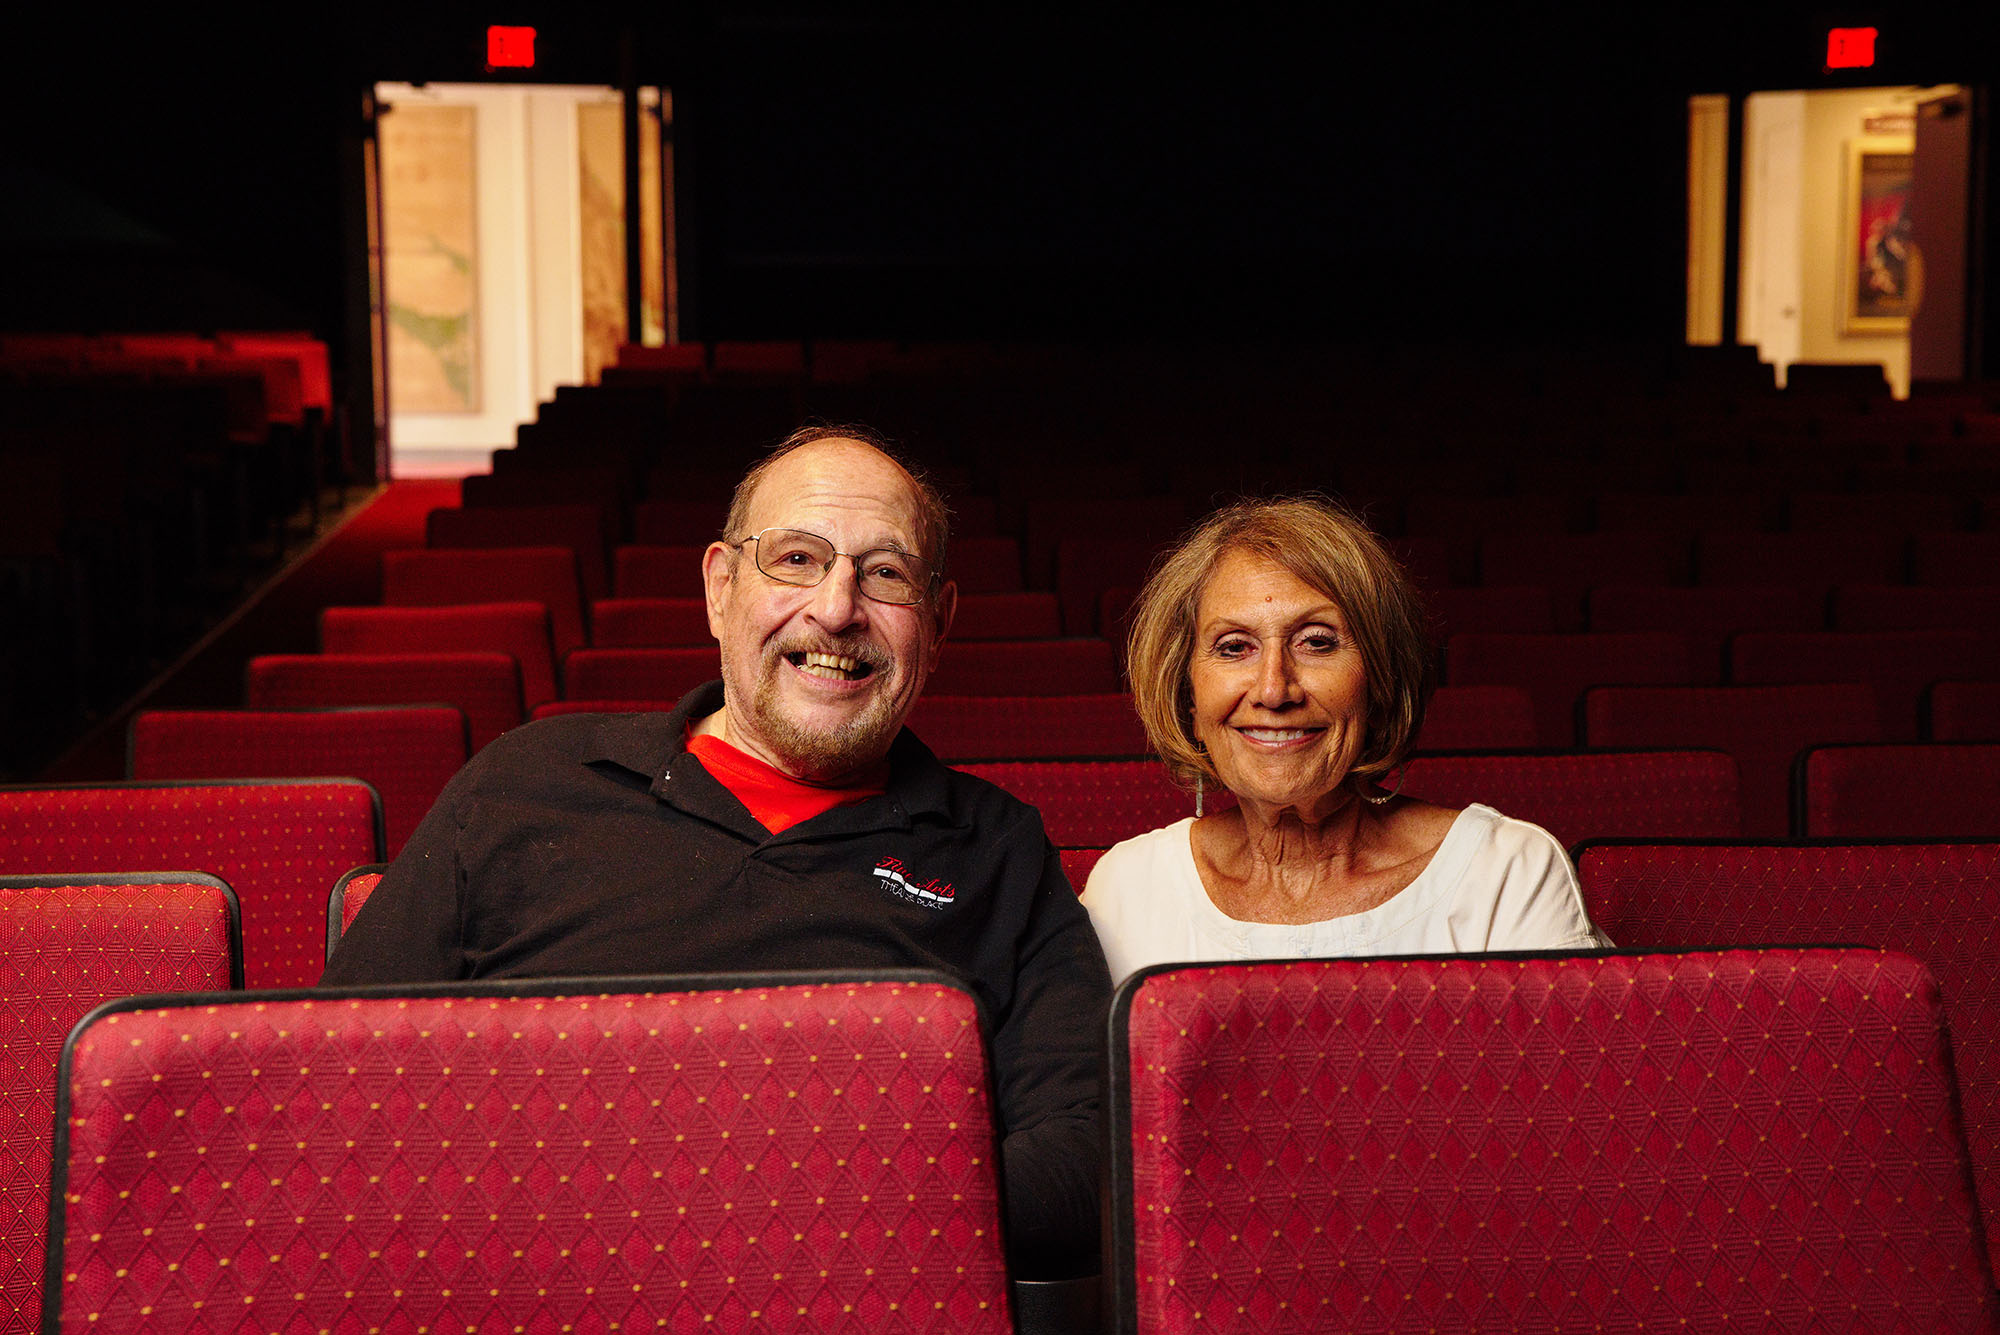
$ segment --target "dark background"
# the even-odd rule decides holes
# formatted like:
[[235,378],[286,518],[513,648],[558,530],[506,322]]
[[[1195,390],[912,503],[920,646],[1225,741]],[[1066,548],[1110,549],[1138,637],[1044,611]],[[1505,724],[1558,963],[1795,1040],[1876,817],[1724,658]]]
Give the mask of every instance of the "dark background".
[[[104,10],[47,8],[5,48],[4,239],[13,258],[0,323],[16,328],[306,326],[342,346],[344,138],[372,81],[481,78],[486,23],[528,23],[541,29],[539,79],[616,84],[627,51],[640,81],[670,85],[676,100],[686,336],[1094,337],[1673,341],[1682,325],[1685,96],[1699,92],[1988,78],[1990,5],[1841,10],[1754,5],[1752,15],[1676,7],[1567,20],[1515,8],[1465,15],[1444,7],[1049,13],[991,10],[957,18],[883,5],[657,5],[577,13],[552,6],[478,10],[366,4],[244,18],[177,10],[112,20]],[[1820,70],[1827,26],[1870,21],[1884,28],[1881,64],[1856,79]]]

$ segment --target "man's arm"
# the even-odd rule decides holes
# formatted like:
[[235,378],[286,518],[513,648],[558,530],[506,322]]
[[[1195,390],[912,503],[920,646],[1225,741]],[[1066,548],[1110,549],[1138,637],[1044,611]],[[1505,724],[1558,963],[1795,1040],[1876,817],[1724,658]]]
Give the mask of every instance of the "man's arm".
[[461,947],[462,889],[458,852],[460,798],[469,772],[463,769],[445,789],[345,931],[320,980],[326,986],[376,983],[454,981],[465,975],[465,956]]
[[1000,1112],[1006,1131],[1002,1149],[1009,1259],[1017,1278],[1054,1279],[1095,1273],[1099,1267],[1101,1053],[1111,984],[1102,951],[1052,848],[1036,829],[1046,854],[1028,931],[1023,940],[1012,1004],[996,1024],[994,1057]]

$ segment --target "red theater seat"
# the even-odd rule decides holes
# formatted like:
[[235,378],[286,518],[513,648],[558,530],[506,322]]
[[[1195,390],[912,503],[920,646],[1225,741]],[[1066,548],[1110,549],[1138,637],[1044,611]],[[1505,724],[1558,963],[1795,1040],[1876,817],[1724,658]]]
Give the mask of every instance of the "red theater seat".
[[575,553],[564,547],[517,547],[500,549],[428,550],[391,551],[382,553],[384,605],[392,607],[431,607],[517,601],[538,601],[548,609],[553,650],[557,657],[587,642]]
[[360,778],[373,786],[382,800],[387,856],[395,857],[445,785],[469,757],[465,715],[451,705],[304,711],[143,711],[131,720],[127,778],[138,780],[168,780],[345,776]]
[[1420,755],[1409,760],[1402,792],[1453,808],[1481,802],[1507,815],[1544,826],[1566,846],[1590,837],[1726,837],[1739,831],[1740,819],[1735,763],[1726,754],[1704,751],[1664,751],[1631,753]]
[[702,574],[702,563],[706,545],[666,546],[622,545],[614,553],[613,592],[618,598],[701,598],[705,596]]
[[374,864],[349,870],[335,882],[328,899],[326,956],[330,960],[339,940],[378,884],[387,868],[384,864]]
[[1536,741],[1532,699],[1524,689],[1511,686],[1442,686],[1433,690],[1415,749],[1430,752],[1496,749],[1518,750],[1532,748]]
[[1570,747],[1578,742],[1577,703],[1585,688],[1611,684],[1691,684],[1690,648],[1685,637],[1666,632],[1591,632],[1574,634],[1460,634],[1447,642],[1445,678],[1452,685],[1512,685],[1527,691],[1534,702],[1538,743],[1545,747]]
[[1599,632],[1672,632],[1684,636],[1690,645],[1693,685],[1718,685],[1725,679],[1727,641],[1731,634],[1743,631],[1816,631],[1826,627],[1823,599],[1800,590],[1778,585],[1682,588],[1604,585],[1593,588],[1586,599],[1589,629]]
[[584,699],[550,701],[536,707],[530,714],[531,720],[573,713],[608,713],[663,712],[671,711],[679,701],[675,699],[640,700]]
[[1872,532],[1703,533],[1696,540],[1696,583],[1704,587],[1781,585],[1793,588],[1822,599],[1833,585],[1853,583],[1901,583],[1904,565],[1903,538],[1893,533]]
[[728,507],[727,501],[700,501],[661,498],[638,502],[632,510],[632,542],[642,546],[702,546],[722,536]]
[[1144,755],[1150,750],[1129,695],[1117,693],[1064,696],[1008,697],[945,696],[926,691],[917,701],[907,721],[911,730],[948,764],[971,760],[1084,758]]
[[511,654],[494,652],[465,653],[261,655],[250,660],[246,673],[246,706],[252,710],[294,710],[381,705],[416,705],[437,702],[456,707],[465,717],[472,752],[523,720],[519,665]]
[[382,860],[380,800],[368,785],[355,779],[122,784],[0,788],[0,874],[42,875],[193,868],[220,877],[234,888],[241,902],[247,983],[256,988],[310,985],[319,977],[324,930],[320,912],[326,887],[348,867]]
[[1928,694],[1928,738],[1939,741],[2000,741],[2000,682],[1941,681],[1932,686]]
[[1200,1330],[1265,1335],[1356,1329],[1381,1331],[1991,1329],[1995,1303],[1958,1116],[1937,982],[1912,958],[1879,952],[1811,949],[1542,958],[1363,959],[1168,967],[1127,982],[1114,1001],[1111,1053],[1110,1285],[1117,1330],[1136,1335]]
[[1076,695],[1116,693],[1122,689],[1111,646],[1102,639],[1070,639],[1064,640],[948,642],[925,688],[928,693],[943,695],[1009,696],[1032,695]]
[[2000,583],[1990,585],[1949,588],[1884,585],[1845,585],[1834,589],[1832,597],[1832,629],[1838,631],[1977,630],[2000,630]]
[[0,1163],[0,1325],[15,1331],[39,1330],[44,1234],[50,1191],[50,1150],[58,1058],[69,1029],[97,1004],[134,993],[217,992],[242,986],[241,940],[237,901],[227,885],[213,876],[187,872],[124,875],[0,876],[0,1025],[9,1059],[0,1068],[0,1140],[7,1148]]
[[1943,630],[1939,631],[1789,633],[1744,633],[1733,638],[1730,648],[1731,678],[1740,685],[1818,682],[1866,682],[1876,691],[1885,738],[1904,741],[1918,737],[1920,697],[1932,681],[1990,678],[2000,669],[2000,632]]
[[1440,646],[1455,633],[1550,633],[1556,630],[1553,596],[1546,586],[1506,586],[1502,587],[1453,587],[1428,590],[1423,596],[1425,610],[1430,614],[1433,638]]
[[613,526],[606,511],[591,505],[538,505],[482,508],[443,508],[432,510],[426,518],[426,547],[437,549],[487,549],[541,546],[565,547],[573,553],[584,596],[595,599],[610,595],[610,574],[606,553]]
[[471,984],[409,996],[335,992],[282,1001],[143,1007],[129,1003],[77,1032],[63,1055],[69,1111],[55,1150],[68,1192],[50,1235],[52,1295],[64,1329],[171,1335],[207,1327],[270,1330],[580,1331],[702,1329],[796,1332],[887,1330],[1002,1335],[1011,1329],[986,1058],[975,998],[938,976],[727,975],[643,980],[563,996],[560,983]]
[[1062,633],[1072,636],[1104,634],[1105,628],[1097,623],[1097,612],[1103,593],[1112,588],[1142,586],[1159,548],[1158,540],[1087,537],[1062,539],[1056,552],[1055,585],[1061,609]]
[[1542,586],[1553,595],[1555,630],[1581,630],[1584,624],[1583,606],[1586,589],[1599,584],[1664,586],[1686,583],[1690,558],[1685,540],[1651,532],[1633,531],[1589,534],[1542,533],[1505,533],[1487,537],[1481,544],[1481,583],[1488,586]]
[[1778,845],[1694,843],[1585,845],[1576,863],[1592,919],[1622,947],[1659,951],[1721,945],[1838,941],[1903,951],[1924,961],[1942,986],[1989,1248],[2000,1261],[2000,975],[1992,964],[2000,950],[2000,844],[1929,844]]
[[[1912,582],[1918,585],[1952,587],[2000,584],[2000,530],[1975,533],[1919,533],[1910,540]],[[2000,527],[2000,504],[1990,505],[1985,525],[1989,531]]]
[[1808,491],[1796,492],[1789,498],[1789,527],[1795,531],[1830,531],[1842,533],[1869,531],[1899,533],[1952,530],[1960,527],[1968,507],[1962,498],[1931,491],[1891,491],[1873,490],[1863,493]]
[[948,577],[956,583],[961,597],[977,594],[1018,592],[1023,589],[1021,550],[1017,539],[1005,536],[969,537],[952,539],[947,553]]
[[1883,740],[1873,692],[1857,682],[1759,687],[1598,687],[1585,693],[1585,744],[1592,747],[1622,749],[1681,747],[1723,750],[1737,763],[1743,816],[1743,835],[1780,839],[1790,833],[1791,777],[1795,757],[1810,745],[1839,742],[1870,742]]
[[2000,744],[1934,742],[1914,745],[1840,745],[1815,748],[1801,756],[1795,784],[1794,831],[1806,837],[1846,839],[1951,838],[2000,838]]
[[714,642],[707,619],[706,601],[696,597],[678,598],[622,598],[598,600],[592,604],[591,625],[592,647],[605,648],[669,647],[699,647]]
[[1063,634],[1060,605],[1056,595],[1045,592],[1018,592],[1014,593],[965,594],[958,598],[950,632],[952,641],[1055,639]]
[[[1175,786],[1162,765],[1152,760],[1106,761],[1059,761],[978,763],[958,766],[966,772],[985,779],[1038,808],[1052,843],[1062,849],[1103,848],[1186,817],[1194,813],[1194,795]],[[1227,794],[1210,793],[1205,798],[1208,811],[1232,804]]]
[[505,653],[517,663],[523,703],[530,707],[557,695],[547,608],[538,602],[505,602],[431,607],[329,607],[321,610],[320,643],[324,654],[424,654]]
[[581,648],[563,660],[564,697],[581,700],[648,700],[676,702],[690,689],[721,676],[719,650],[713,644],[706,648],[614,649]]

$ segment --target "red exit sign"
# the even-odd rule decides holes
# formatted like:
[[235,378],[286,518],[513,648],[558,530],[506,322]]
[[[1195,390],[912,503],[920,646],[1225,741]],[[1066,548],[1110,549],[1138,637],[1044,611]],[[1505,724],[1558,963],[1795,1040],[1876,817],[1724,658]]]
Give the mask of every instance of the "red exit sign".
[[490,26],[487,30],[487,65],[489,69],[512,68],[526,69],[534,67],[536,28],[522,26]]
[[1866,68],[1874,65],[1878,29],[1871,27],[1855,28],[1832,28],[1828,33],[1825,65],[1828,70]]

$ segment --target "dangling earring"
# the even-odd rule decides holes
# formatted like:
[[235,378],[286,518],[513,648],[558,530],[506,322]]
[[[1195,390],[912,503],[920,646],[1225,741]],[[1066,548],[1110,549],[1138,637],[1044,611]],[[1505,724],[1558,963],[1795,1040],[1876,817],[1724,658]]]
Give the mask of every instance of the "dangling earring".
[[1197,788],[1195,798],[1195,816],[1198,820],[1203,817],[1204,795],[1204,783],[1203,776],[1197,774]]

